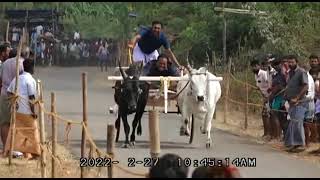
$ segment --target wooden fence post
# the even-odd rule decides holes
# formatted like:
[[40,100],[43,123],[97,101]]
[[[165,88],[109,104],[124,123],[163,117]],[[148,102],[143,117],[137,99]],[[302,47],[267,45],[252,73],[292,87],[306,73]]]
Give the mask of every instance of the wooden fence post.
[[37,83],[38,93],[39,101],[40,99],[39,106],[39,115],[38,113],[39,120],[40,138],[40,143],[42,147],[41,150],[40,164],[41,166],[41,176],[42,178],[46,178],[47,177],[46,170],[46,155],[44,149],[43,150],[45,143],[45,136],[44,119],[44,113],[42,108],[40,107],[43,106],[43,101],[42,103],[43,98],[42,85],[40,80],[38,79]]
[[159,124],[159,114],[157,110],[152,110],[150,111],[149,112],[149,128],[150,146],[150,153],[152,158],[156,158],[159,156],[160,152],[160,141]]
[[[55,172],[56,164],[55,158],[56,156],[56,152],[57,136],[57,127],[56,117],[52,115],[52,156],[53,154],[52,161],[52,167],[51,171],[52,175],[52,178],[55,178],[56,176],[56,170]],[[51,113],[56,113],[55,102],[55,93],[53,92],[51,92]]]
[[[114,125],[110,124],[107,127],[107,154],[109,154],[113,159],[114,154],[115,142],[115,129]],[[112,163],[109,164],[111,165],[107,167],[108,177],[109,178],[113,178],[113,167]]]
[[225,91],[226,95],[225,93],[224,106],[224,123],[227,123],[227,117],[228,105],[229,97],[230,81],[231,65],[231,59],[230,57],[228,64],[226,76],[226,84]]
[[[87,124],[87,73],[85,72],[83,73],[82,74],[82,91],[83,109],[83,122],[86,127],[88,127]],[[81,156],[83,159],[86,155],[85,156],[86,148],[86,133],[84,127],[82,127],[82,131],[81,148]],[[81,172],[80,177],[83,178],[84,176],[84,167],[80,167]]]

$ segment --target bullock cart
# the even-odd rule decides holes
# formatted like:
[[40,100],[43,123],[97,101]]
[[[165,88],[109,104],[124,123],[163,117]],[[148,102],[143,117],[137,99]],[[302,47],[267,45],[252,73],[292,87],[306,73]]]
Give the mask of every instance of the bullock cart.
[[[148,76],[140,76],[139,81],[158,82],[160,82],[160,88],[155,88],[157,89],[152,88],[149,90],[149,94],[146,109],[145,107],[145,112],[150,112],[155,111],[167,114],[168,113],[180,114],[178,107],[177,98],[179,95],[185,88],[184,88],[179,92],[177,92],[174,88],[173,90],[169,90],[170,82],[186,81],[190,81],[189,77],[183,76],[183,74],[182,73],[180,77],[174,77],[168,76],[170,77]],[[189,118],[189,123],[188,125],[190,129],[189,140],[190,145],[193,141],[194,133],[194,118],[192,114]],[[124,79],[120,76],[108,76],[108,80],[120,81]],[[218,77],[214,79],[209,79],[215,81],[220,81],[223,79],[220,77]]]

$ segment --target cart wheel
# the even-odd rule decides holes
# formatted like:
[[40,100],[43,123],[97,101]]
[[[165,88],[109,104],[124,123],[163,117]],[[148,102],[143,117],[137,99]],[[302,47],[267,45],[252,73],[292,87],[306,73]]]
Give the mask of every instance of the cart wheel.
[[191,117],[190,116],[189,121],[191,121],[190,131],[190,135],[189,144],[192,144],[193,140],[194,132],[194,117],[192,114]]

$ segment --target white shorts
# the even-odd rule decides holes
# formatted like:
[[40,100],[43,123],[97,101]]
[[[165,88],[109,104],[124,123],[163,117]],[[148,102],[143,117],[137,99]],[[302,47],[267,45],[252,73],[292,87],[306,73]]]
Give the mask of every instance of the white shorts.
[[143,53],[138,45],[137,43],[133,50],[133,62],[139,62],[143,61],[143,65],[146,65],[149,61],[156,60],[158,58],[159,54],[157,50],[153,51],[152,53],[148,54]]

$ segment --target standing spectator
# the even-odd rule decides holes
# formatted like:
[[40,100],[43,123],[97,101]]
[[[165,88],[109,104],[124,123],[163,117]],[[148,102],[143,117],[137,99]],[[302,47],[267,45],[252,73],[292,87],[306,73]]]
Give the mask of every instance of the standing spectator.
[[253,60],[251,63],[251,67],[253,72],[255,76],[256,85],[261,94],[263,98],[263,105],[262,116],[264,131],[263,138],[265,138],[268,140],[269,140],[271,136],[270,117],[270,107],[268,101],[269,94],[268,90],[269,90],[268,76],[267,71],[262,70],[258,60]]
[[41,64],[44,65],[45,61],[45,57],[46,43],[45,44],[44,39],[41,39],[40,47],[41,51],[40,55],[41,53]]
[[271,138],[278,139],[280,138],[281,134],[281,129],[284,135],[285,134],[287,126],[287,124],[286,113],[280,111],[285,111],[284,104],[285,103],[284,96],[284,92],[286,85],[286,80],[284,75],[282,72],[282,67],[283,65],[280,58],[277,58],[271,62],[272,67],[275,69],[276,73],[273,75],[272,80],[271,93],[269,97],[269,101],[271,106],[270,123],[271,128],[272,132]]
[[79,32],[78,30],[74,32],[74,41],[78,43],[79,42],[81,37],[80,36],[80,30]]
[[[312,141],[314,142],[316,138],[314,136],[315,132],[314,134],[313,122],[315,111],[315,105],[314,101],[315,95],[315,87],[314,80],[310,73],[310,71],[308,71],[308,67],[306,66],[301,66],[307,71],[308,79],[308,91],[306,95],[307,109],[305,116],[304,123],[305,141],[306,146],[308,147],[310,142]],[[313,73],[312,70],[311,73]]]
[[89,57],[90,56],[89,51],[89,46],[86,42],[83,47],[83,51],[82,54],[84,65],[88,65]]
[[308,90],[308,76],[305,70],[298,66],[298,60],[296,56],[292,55],[287,57],[290,69],[289,76],[290,76],[285,94],[285,97],[288,101],[290,106],[288,112],[290,119],[285,137],[284,145],[288,147],[287,151],[292,152],[303,151],[305,144],[305,137],[303,124],[305,117],[306,111],[307,113],[308,104],[306,101],[306,94]]
[[[0,78],[2,82],[1,92],[0,103],[0,117],[1,135],[1,139],[4,146],[6,143],[8,133],[10,125],[11,114],[10,109],[11,109],[11,105],[7,91],[7,89],[9,86],[12,80],[15,78],[16,74],[16,57],[14,57],[6,60],[2,65],[2,66],[0,74]],[[21,74],[23,71],[23,66],[24,54],[21,54],[21,58],[19,60],[19,73]]]
[[288,62],[287,56],[283,56],[282,59],[282,73],[286,79],[287,84],[288,83],[289,77],[289,72],[290,70]]
[[44,29],[42,25],[39,25],[35,27],[37,36],[37,38],[43,34],[43,31]]
[[14,26],[12,30],[12,40],[13,46],[15,46],[19,43],[20,37],[20,29]]
[[103,72],[103,68],[105,67],[105,71],[107,72],[107,65],[108,55],[108,51],[105,43],[102,43],[100,46],[97,54],[98,54],[99,61],[99,65],[101,69],[101,72]]
[[[309,64],[311,68],[309,71],[309,73],[312,77],[314,81],[315,91],[315,96],[314,103],[316,103],[320,96],[318,95],[320,95],[318,89],[319,91],[319,83],[318,76],[320,79],[319,68],[319,59],[317,55],[313,54],[311,54],[309,58]],[[314,117],[312,122],[310,125],[310,129],[311,133],[310,138],[311,142],[318,142],[320,129],[317,128],[316,117]]]
[[188,168],[184,163],[179,164],[179,159],[181,160],[183,159],[179,156],[174,154],[166,154],[159,158],[159,159],[156,165],[151,167],[149,171],[149,178],[186,178],[188,174],[189,169]]
[[61,44],[60,49],[61,47],[62,56],[62,60],[61,64],[64,65],[66,65],[66,62],[65,62],[67,58],[67,45],[65,41],[64,40]]
[[[35,100],[37,90],[36,89],[36,82],[32,75],[34,71],[34,63],[32,59],[26,58],[23,63],[24,71],[19,77],[18,95],[22,97],[18,99],[18,106],[16,114],[16,128],[33,128],[26,130],[27,129],[21,130],[17,130],[20,132],[16,134],[16,138],[14,146],[14,150],[24,153],[25,157],[28,159],[34,158],[40,155],[40,144],[39,146],[40,141],[37,122],[36,120],[37,116],[35,113],[35,105],[30,103],[29,101]],[[7,91],[10,96],[14,95],[15,81],[15,77],[8,87]],[[10,145],[11,133],[9,133],[7,142],[5,148],[6,155],[10,155],[8,153],[10,149]]]

